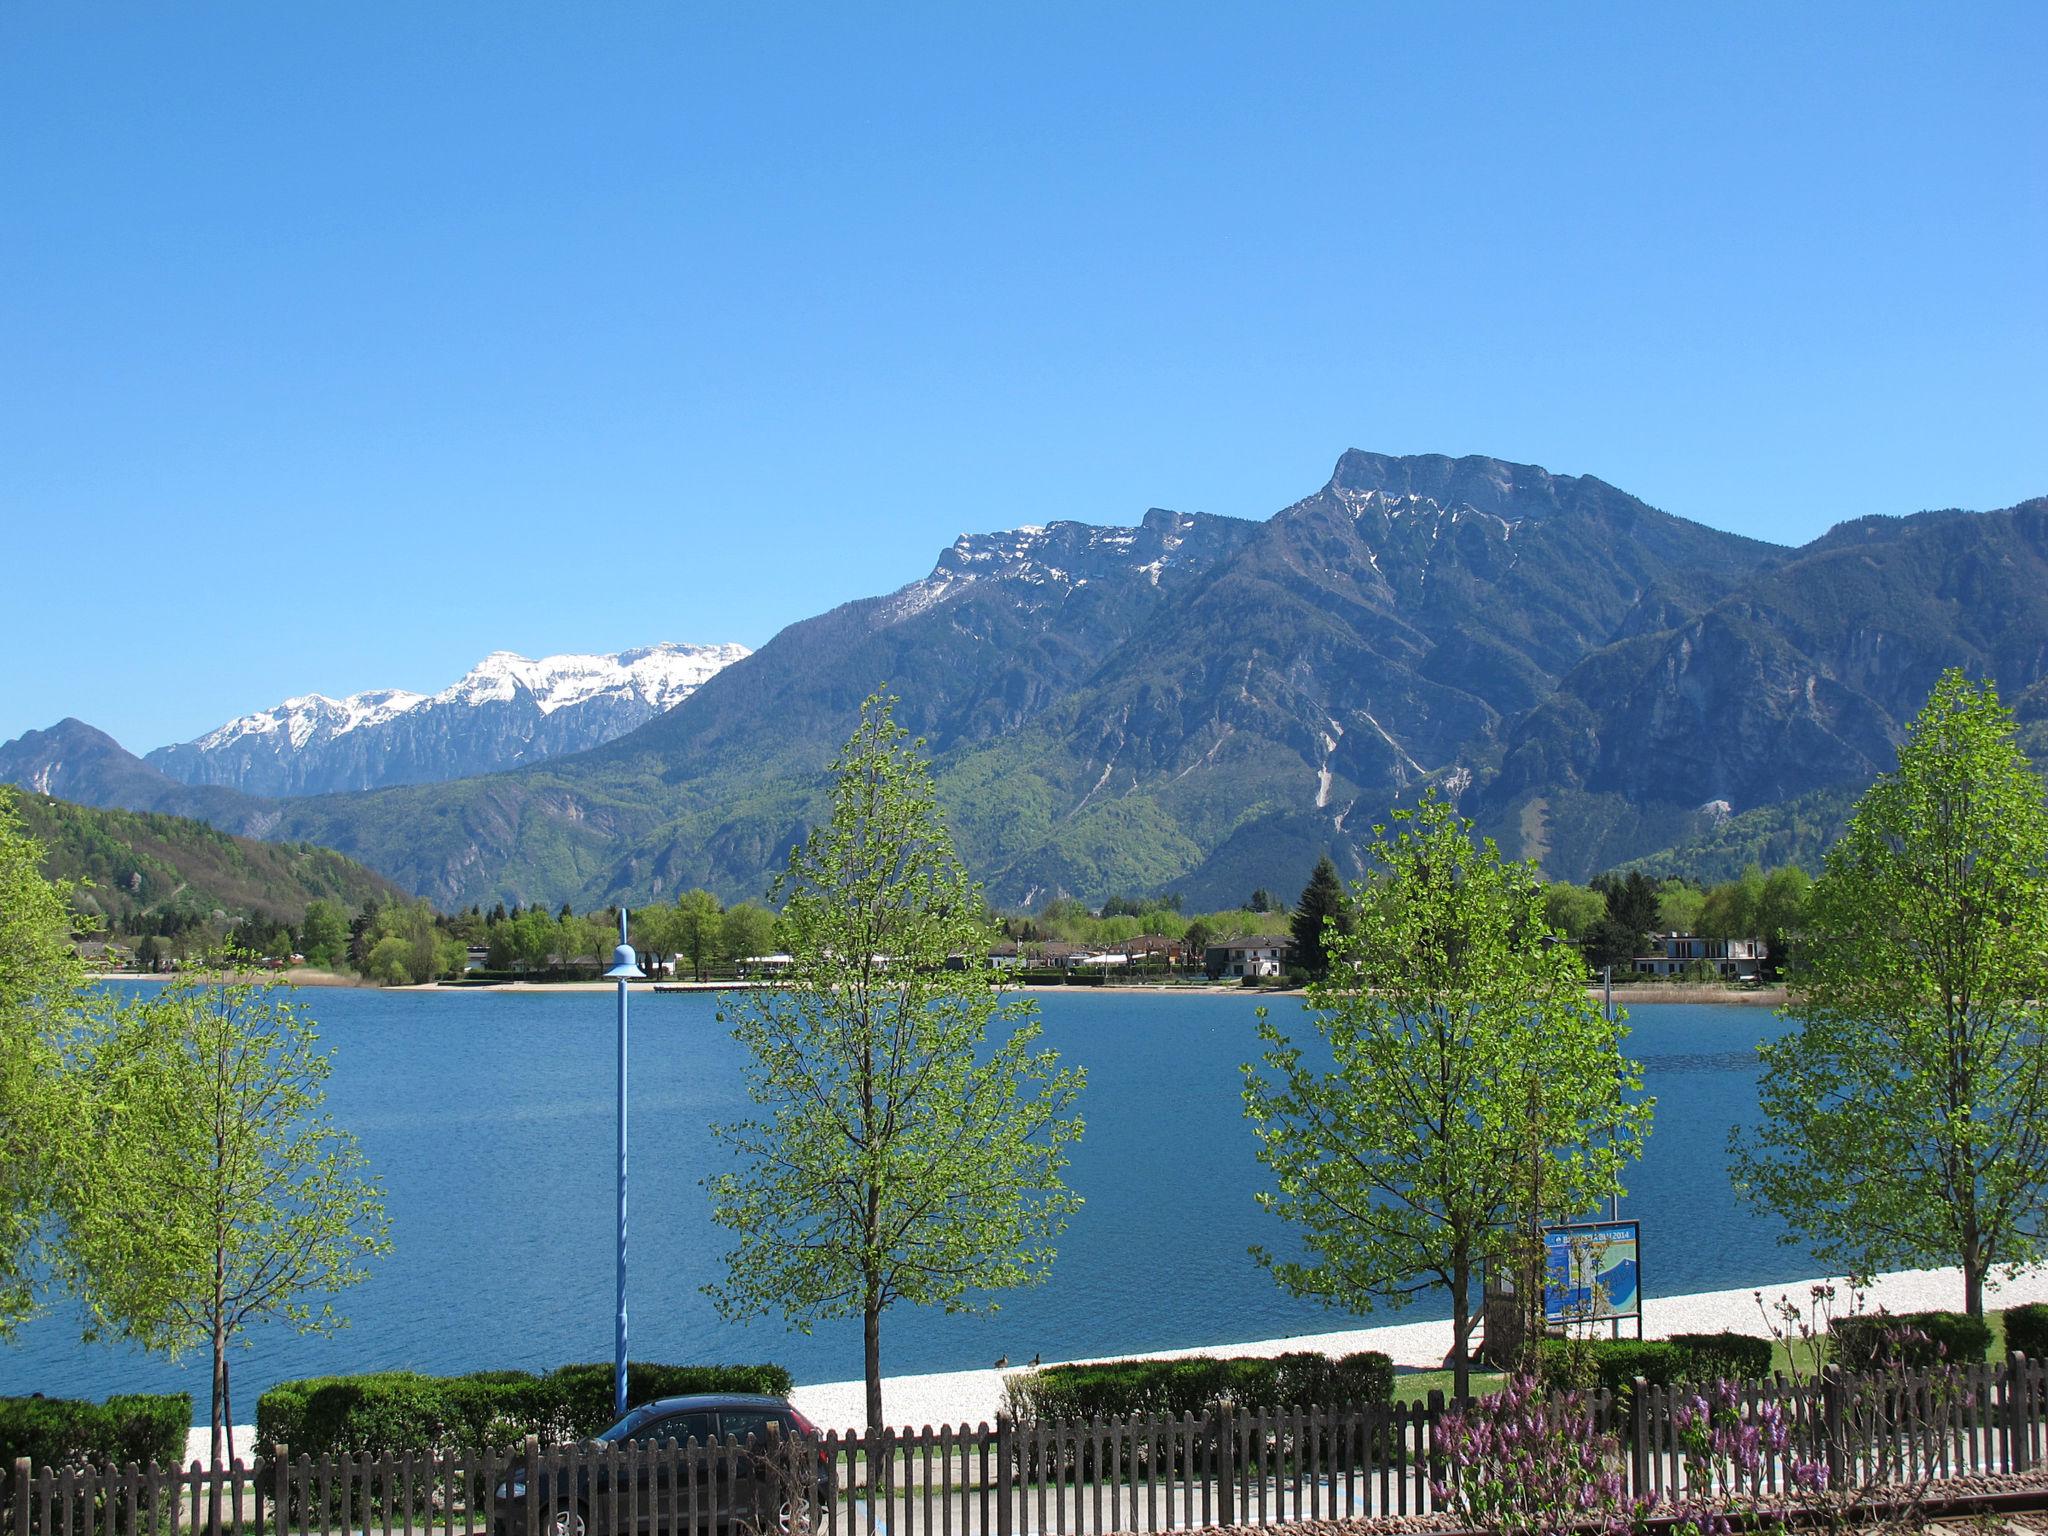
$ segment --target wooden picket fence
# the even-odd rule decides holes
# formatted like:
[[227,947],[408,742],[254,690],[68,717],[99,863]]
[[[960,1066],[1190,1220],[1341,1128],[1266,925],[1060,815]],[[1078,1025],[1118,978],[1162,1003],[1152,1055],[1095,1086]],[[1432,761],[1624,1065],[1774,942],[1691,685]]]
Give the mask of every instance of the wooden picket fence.
[[[1425,1404],[1227,1411],[1198,1416],[931,1427],[741,1444],[526,1447],[505,1453],[310,1456],[273,1446],[249,1469],[31,1465],[18,1461],[5,1480],[0,1536],[630,1536],[779,1536],[791,1530],[837,1536],[1091,1536],[1433,1513],[1437,1434],[1447,1405],[1434,1393]],[[1824,1460],[1832,1488],[1844,1489],[2036,1470],[2048,1464],[2048,1364],[2020,1358],[1945,1374],[1834,1375],[1807,1385],[1779,1378],[1742,1384],[1742,1403],[1780,1405],[1800,1454]],[[1768,1460],[1750,1488],[1693,1490],[1675,1414],[1695,1393],[1637,1382],[1621,1407],[1604,1391],[1588,1396],[1597,1423],[1621,1442],[1627,1491],[1669,1499],[1697,1492],[1775,1493],[1785,1485],[1790,1458]]]

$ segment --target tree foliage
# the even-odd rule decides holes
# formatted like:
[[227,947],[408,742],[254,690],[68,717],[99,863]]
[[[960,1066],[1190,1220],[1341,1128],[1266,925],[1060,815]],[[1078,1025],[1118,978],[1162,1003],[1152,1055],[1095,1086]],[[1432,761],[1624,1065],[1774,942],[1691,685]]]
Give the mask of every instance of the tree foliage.
[[2017,748],[2012,720],[1989,684],[1978,687],[1954,670],[1943,675],[1900,749],[1898,767],[1865,792],[1811,892],[1786,1014],[1798,1028],[1762,1047],[1764,1123],[1734,1141],[1736,1182],[1753,1203],[1781,1214],[1793,1239],[1859,1278],[1890,1267],[1954,1262],[1963,1269],[1966,1308],[1981,1315],[1983,1278],[2039,1256],[2048,1174],[2048,1051],[2043,1038],[2044,1000],[2048,1000],[2048,818],[2043,783]]
[[1458,1392],[1466,1393],[1471,1283],[1481,1258],[1505,1258],[1504,1236],[1512,1226],[1581,1214],[1617,1191],[1623,1167],[1639,1153],[1652,1107],[1624,1097],[1640,1087],[1640,1070],[1619,1051],[1624,1034],[1587,995],[1581,955],[1568,944],[1546,942],[1545,891],[1533,865],[1502,861],[1491,839],[1475,846],[1469,825],[1431,793],[1412,811],[1396,812],[1397,835],[1375,827],[1374,869],[1351,903],[1352,929],[1331,942],[1331,977],[1308,990],[1328,1069],[1270,1020],[1262,1020],[1263,1064],[1244,1066],[1244,1104],[1275,1186],[1260,1203],[1298,1228],[1310,1257],[1296,1262],[1253,1250],[1287,1290],[1351,1311],[1404,1305],[1426,1290],[1447,1289],[1454,1309]]
[[66,1235],[58,1267],[93,1319],[89,1336],[112,1335],[174,1358],[203,1345],[212,1355],[212,1451],[218,1463],[231,1416],[227,1353],[254,1324],[276,1318],[303,1332],[328,1332],[343,1325],[327,1299],[364,1278],[366,1261],[389,1250],[379,1187],[367,1176],[356,1140],[321,1113],[330,1061],[288,989],[220,972],[123,1005],[105,994],[92,998],[77,1059],[93,1156],[74,1160],[63,1193]]
[[39,1240],[50,1209],[61,1149],[59,1131],[68,1118],[59,1045],[83,972],[72,942],[73,919],[68,888],[43,877],[43,847],[22,828],[13,792],[0,788],[0,1340],[8,1337],[33,1309]]
[[749,1053],[748,1088],[763,1117],[715,1129],[741,1166],[709,1180],[715,1220],[738,1236],[724,1283],[710,1290],[728,1317],[781,1310],[794,1327],[849,1314],[863,1317],[868,1424],[881,1427],[879,1319],[896,1302],[961,1310],[986,1308],[985,1293],[1044,1279],[1066,1216],[1080,1204],[1059,1176],[1083,1123],[1070,1113],[1084,1079],[1039,1045],[1034,1004],[1006,999],[993,971],[946,968],[949,955],[982,953],[988,938],[978,891],[969,883],[937,812],[928,770],[881,695],[865,701],[859,726],[835,763],[832,814],[793,854],[777,889],[791,969],[785,987],[733,996],[722,1012]]

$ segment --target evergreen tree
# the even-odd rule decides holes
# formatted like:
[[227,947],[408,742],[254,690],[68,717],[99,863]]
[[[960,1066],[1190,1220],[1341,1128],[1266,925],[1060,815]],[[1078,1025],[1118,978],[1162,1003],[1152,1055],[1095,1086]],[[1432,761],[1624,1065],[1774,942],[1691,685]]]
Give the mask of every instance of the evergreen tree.
[[1328,974],[1329,961],[1325,946],[1328,928],[1334,923],[1339,934],[1348,930],[1348,918],[1345,911],[1343,886],[1335,862],[1326,852],[1320,858],[1299,899],[1291,925],[1294,963],[1316,981]]

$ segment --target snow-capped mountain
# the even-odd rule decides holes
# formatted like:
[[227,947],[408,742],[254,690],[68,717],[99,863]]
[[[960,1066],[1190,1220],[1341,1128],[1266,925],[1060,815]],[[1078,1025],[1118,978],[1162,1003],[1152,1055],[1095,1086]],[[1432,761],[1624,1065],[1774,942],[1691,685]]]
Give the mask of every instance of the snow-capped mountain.
[[504,650],[487,656],[456,682],[432,695],[384,688],[335,699],[315,692],[236,719],[189,742],[152,751],[145,760],[171,777],[196,785],[220,785],[271,797],[436,781],[512,767],[600,745],[673,708],[722,668],[749,654],[745,646],[662,644],[611,655],[558,655],[535,660]]

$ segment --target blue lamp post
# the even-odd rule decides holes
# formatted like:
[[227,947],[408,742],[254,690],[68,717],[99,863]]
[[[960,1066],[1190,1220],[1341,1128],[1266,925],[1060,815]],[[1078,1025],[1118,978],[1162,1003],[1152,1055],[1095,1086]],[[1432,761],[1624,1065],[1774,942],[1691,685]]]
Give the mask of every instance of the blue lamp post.
[[644,976],[628,938],[628,912],[622,905],[619,912],[619,943],[615,949],[613,965],[604,975],[617,981],[617,1055],[616,1088],[617,1149],[617,1227],[615,1361],[615,1412],[623,1417],[627,1404],[628,1328],[626,1277],[627,1270],[628,1080],[628,982]]

